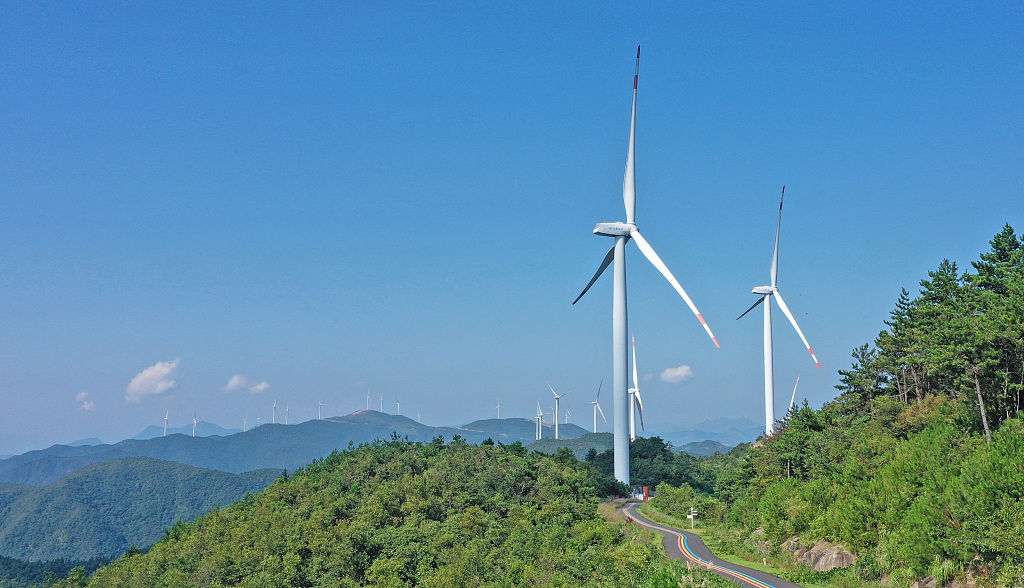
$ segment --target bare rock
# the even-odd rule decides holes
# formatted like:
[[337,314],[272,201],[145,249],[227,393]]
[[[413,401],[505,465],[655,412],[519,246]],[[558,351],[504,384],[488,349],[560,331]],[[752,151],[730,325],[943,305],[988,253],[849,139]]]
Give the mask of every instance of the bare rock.
[[841,545],[836,545],[823,541],[818,541],[809,550],[799,549],[793,554],[804,563],[816,571],[828,571],[837,568],[847,568],[856,561],[856,557]]

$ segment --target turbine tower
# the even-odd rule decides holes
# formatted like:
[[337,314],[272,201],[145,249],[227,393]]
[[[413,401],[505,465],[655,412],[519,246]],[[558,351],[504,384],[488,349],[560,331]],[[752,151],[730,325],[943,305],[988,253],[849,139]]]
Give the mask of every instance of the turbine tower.
[[383,413],[383,397],[381,393],[380,398],[380,412]]
[[612,223],[597,223],[593,234],[615,238],[614,246],[610,249],[593,277],[577,298],[574,305],[589,289],[614,260],[614,278],[612,324],[613,374],[614,456],[614,474],[616,479],[628,485],[630,481],[628,419],[627,415],[629,406],[627,374],[628,332],[626,288],[625,247],[629,240],[634,240],[642,253],[670,283],[696,316],[716,346],[721,347],[706,322],[682,287],[646,240],[641,235],[635,222],[636,193],[635,172],[635,143],[636,109],[640,47],[638,49],[633,92],[629,140],[623,186],[623,197],[627,221]]
[[192,436],[194,439],[196,435],[196,431],[197,419],[196,414],[194,412],[193,425],[193,432]]
[[593,406],[593,432],[597,434],[597,415],[599,411],[605,423],[607,423],[607,420],[599,404],[599,397],[601,388],[603,385],[603,379],[599,385],[599,389],[597,393],[597,397],[591,403]]
[[536,439],[539,440],[542,438],[543,416],[544,418],[545,414],[542,410],[541,405],[538,398],[537,405],[537,411],[535,419],[536,421]]
[[635,426],[637,411],[640,415],[641,428],[644,428],[642,415],[643,407],[642,401],[638,384],[638,378],[636,362],[635,343],[635,336],[632,339],[632,375],[633,387],[629,389],[630,397],[630,411],[629,415],[630,439],[631,442],[636,440]]
[[571,415],[569,409],[566,409],[564,415],[565,420],[564,424],[569,424],[569,419]]
[[243,420],[243,432],[246,432],[247,430],[247,418],[246,416]]
[[277,405],[276,400],[272,406],[272,424],[276,424],[276,407]]
[[498,399],[497,402],[496,411],[497,409],[497,419],[500,420],[500,407],[501,409],[500,403],[500,399]]
[[550,384],[546,382],[546,383],[554,396],[555,403],[553,417],[553,421],[555,428],[555,439],[559,439],[558,418],[558,410],[560,403],[560,398],[566,394],[568,394],[568,392],[558,395],[553,389]]
[[167,433],[167,427],[169,412],[168,410],[165,414],[164,425],[163,436],[166,437]]
[[396,401],[397,407],[397,415],[400,415],[400,401]]
[[318,420],[322,420],[322,408],[323,404],[322,401],[318,401]]
[[782,297],[777,285],[779,241],[785,187],[784,185],[780,202],[774,251],[770,271],[771,285],[755,287],[751,292],[759,295],[758,301],[737,318],[737,321],[760,304],[764,303],[764,363],[765,409],[765,436],[773,434],[775,421],[774,406],[774,387],[771,306],[769,299],[774,297],[783,313],[789,320],[804,344],[818,368],[822,369],[819,362],[791,312]]
[[286,414],[285,425],[288,425],[289,423],[289,414],[290,406],[286,405]]
[[369,409],[370,399],[370,391],[368,387],[366,398],[366,409],[367,411],[371,409]]

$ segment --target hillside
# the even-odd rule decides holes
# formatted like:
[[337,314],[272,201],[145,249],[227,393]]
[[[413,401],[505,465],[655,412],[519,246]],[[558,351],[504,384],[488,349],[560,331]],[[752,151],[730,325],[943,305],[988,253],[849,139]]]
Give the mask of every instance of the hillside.
[[[215,436],[225,436],[241,432],[238,428],[227,429],[215,424],[203,421],[197,421],[195,429],[195,434],[200,437]],[[164,436],[164,428],[160,425],[150,425],[132,438],[136,439],[143,440]],[[192,424],[180,427],[169,427],[166,434],[182,434],[187,436],[191,436],[193,432]]]
[[943,586],[954,580],[981,586],[1020,586],[1024,584],[1024,426],[1021,409],[1024,398],[1024,247],[1008,225],[991,240],[991,248],[963,274],[946,259],[922,281],[918,296],[903,290],[885,326],[873,343],[854,349],[852,368],[840,371],[839,396],[819,410],[797,406],[763,442],[709,458],[701,464],[715,479],[711,497],[689,489],[661,487],[654,502],[662,511],[680,516],[694,507],[720,528],[725,541],[746,538],[737,548],[755,557],[806,557],[809,545],[842,545],[849,568],[832,570],[815,581],[833,580],[836,585]]
[[[0,483],[40,485],[52,483],[89,464],[112,459],[143,456],[236,473],[265,468],[293,470],[315,459],[324,457],[336,449],[380,439],[389,439],[394,435],[414,441],[428,442],[438,436],[451,441],[456,435],[475,444],[489,438],[506,443],[533,441],[535,434],[532,423],[521,419],[510,419],[478,421],[463,428],[435,427],[420,424],[404,416],[384,414],[376,411],[359,411],[348,415],[321,420],[314,420],[294,425],[266,424],[243,433],[224,436],[197,437],[175,434],[143,440],[126,440],[113,445],[71,447],[60,445],[31,452],[0,461]],[[586,432],[570,423],[566,435],[581,435]],[[530,427],[524,432],[517,422],[526,422]]]
[[593,448],[598,454],[612,449],[614,437],[612,433],[587,433],[577,438],[571,439],[562,439],[546,438],[527,444],[527,450],[541,452],[547,454],[555,454],[561,446],[569,448],[578,459],[584,459]]
[[716,441],[710,440],[704,440],[687,443],[679,447],[675,447],[676,451],[684,452],[698,456],[708,456],[717,453],[726,453],[732,448]]
[[[559,460],[531,455],[519,446],[472,446],[462,442],[417,444],[393,440],[336,453],[273,484],[265,492],[209,514],[194,523],[176,525],[148,553],[128,555],[97,571],[88,585],[93,587],[150,586],[419,586],[425,588],[460,586],[677,586],[686,566],[664,560],[649,534],[638,530],[625,534],[626,524],[605,522],[598,510],[598,486],[607,484],[593,470],[571,458]],[[78,579],[70,578],[58,586],[79,586]]]
[[65,558],[77,560],[120,555],[132,545],[144,548],[159,539],[164,530],[179,520],[189,521],[216,507],[230,504],[250,492],[261,491],[281,474],[281,470],[266,470],[235,474],[206,469],[144,457],[135,457],[92,464],[54,483],[41,487],[0,483],[0,555],[32,560]]

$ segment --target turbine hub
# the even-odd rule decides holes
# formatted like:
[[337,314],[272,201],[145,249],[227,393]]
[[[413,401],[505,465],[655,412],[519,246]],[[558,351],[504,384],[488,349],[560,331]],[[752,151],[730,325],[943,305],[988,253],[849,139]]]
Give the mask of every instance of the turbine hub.
[[593,232],[598,235],[612,237],[629,236],[631,231],[636,229],[636,225],[632,223],[614,222],[616,223],[598,223]]
[[774,289],[770,286],[761,286],[753,288],[752,293],[763,295],[769,295],[773,293]]

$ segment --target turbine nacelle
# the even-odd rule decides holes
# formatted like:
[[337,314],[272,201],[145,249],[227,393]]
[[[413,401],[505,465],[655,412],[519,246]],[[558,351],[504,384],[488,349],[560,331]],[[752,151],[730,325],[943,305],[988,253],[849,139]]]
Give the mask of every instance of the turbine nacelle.
[[777,289],[770,286],[759,286],[752,289],[752,293],[760,295],[769,295],[774,293]]
[[630,236],[631,232],[637,229],[636,225],[632,223],[615,222],[613,223],[598,223],[595,227],[594,234],[601,236],[615,237],[626,236],[626,237]]

